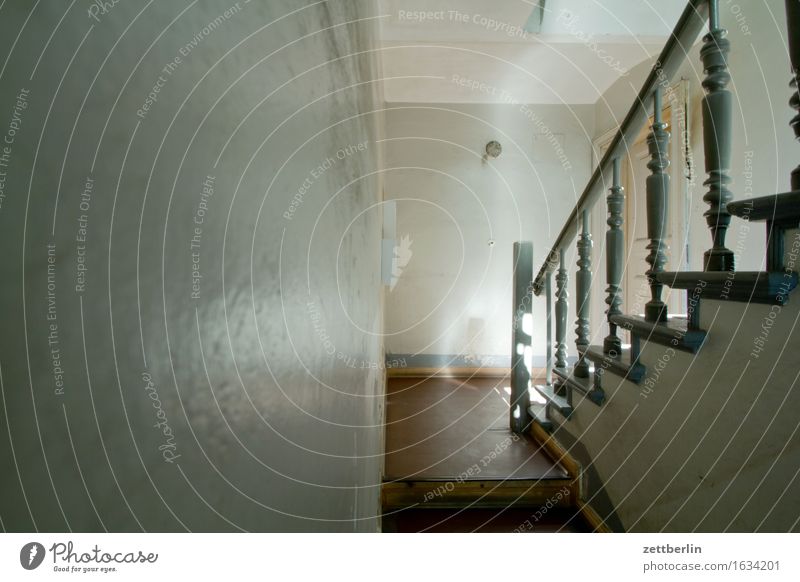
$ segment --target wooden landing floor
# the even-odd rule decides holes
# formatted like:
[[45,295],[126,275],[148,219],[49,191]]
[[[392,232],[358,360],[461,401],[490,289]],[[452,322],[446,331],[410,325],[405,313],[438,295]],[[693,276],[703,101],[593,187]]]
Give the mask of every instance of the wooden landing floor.
[[391,378],[388,383],[385,473],[385,481],[402,481],[449,480],[461,477],[470,480],[520,480],[565,479],[569,474],[554,462],[531,438],[514,435],[508,428],[509,395],[505,389],[509,384],[508,379],[488,378],[435,378]]

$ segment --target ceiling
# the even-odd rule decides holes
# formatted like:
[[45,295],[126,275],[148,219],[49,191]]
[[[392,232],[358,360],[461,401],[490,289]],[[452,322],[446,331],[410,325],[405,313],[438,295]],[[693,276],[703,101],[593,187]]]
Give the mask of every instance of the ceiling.
[[685,0],[380,0],[381,38],[385,97],[388,102],[464,103],[593,104],[617,80],[627,75],[630,69],[660,52],[685,5]]

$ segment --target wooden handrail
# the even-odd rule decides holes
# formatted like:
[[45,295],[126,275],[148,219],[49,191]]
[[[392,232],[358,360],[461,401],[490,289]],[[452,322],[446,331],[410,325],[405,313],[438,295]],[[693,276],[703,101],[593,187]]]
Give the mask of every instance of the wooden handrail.
[[668,82],[676,74],[707,22],[709,9],[708,0],[689,0],[686,7],[654,66],[598,166],[593,173],[580,198],[560,232],[548,255],[534,280],[534,291],[537,296],[542,294],[546,274],[553,272],[556,264],[550,258],[558,255],[559,250],[571,244],[580,228],[579,222],[580,210],[591,208],[604,190],[600,187],[605,183],[604,175],[611,170],[613,159],[622,155],[635,140],[648,118],[646,104],[650,101],[655,88]]

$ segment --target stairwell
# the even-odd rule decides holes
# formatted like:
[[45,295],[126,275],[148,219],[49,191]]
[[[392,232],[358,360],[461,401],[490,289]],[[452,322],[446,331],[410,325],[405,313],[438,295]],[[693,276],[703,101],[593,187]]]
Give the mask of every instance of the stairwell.
[[387,532],[579,532],[592,530],[579,505],[581,473],[577,464],[544,435],[544,442],[537,441],[534,433],[517,435],[508,429],[508,378],[476,377],[458,378],[434,376],[390,378],[388,387],[385,474],[382,490],[382,531]]
[[[582,500],[593,508],[602,522],[619,531],[800,531],[800,426],[798,422],[800,363],[798,351],[800,304],[796,296],[800,250],[800,166],[791,173],[791,192],[735,201],[731,185],[732,109],[727,56],[732,49],[719,20],[719,2],[697,2],[690,4],[617,135],[532,285],[536,294],[548,297],[548,334],[550,317],[551,275],[556,272],[555,355],[545,381],[534,386],[544,403],[531,405],[527,412],[537,431],[546,432],[583,466],[587,482]],[[705,73],[703,106],[706,218],[712,245],[704,254],[702,271],[665,271],[667,247],[663,239],[670,189],[667,152],[670,135],[662,121],[662,82],[687,55],[677,48],[695,34],[699,10],[708,10],[708,28],[700,54]],[[652,296],[642,315],[625,313],[620,290],[625,259],[620,161],[627,143],[647,113],[654,112],[648,140],[651,174],[647,180],[648,282]],[[587,305],[600,286],[593,287],[587,209],[595,203],[598,183],[606,171],[613,176],[607,199],[606,272],[607,336],[598,342],[589,325]],[[729,227],[764,228],[763,271],[736,271],[736,254],[725,246]],[[578,235],[576,365],[568,366],[566,333],[567,279],[563,253],[575,231]],[[800,140],[800,4],[786,1],[786,13],[792,69],[790,105],[798,112],[790,123]],[[666,310],[670,293],[686,293],[687,313],[675,316]],[[623,344],[623,331],[631,339]]]

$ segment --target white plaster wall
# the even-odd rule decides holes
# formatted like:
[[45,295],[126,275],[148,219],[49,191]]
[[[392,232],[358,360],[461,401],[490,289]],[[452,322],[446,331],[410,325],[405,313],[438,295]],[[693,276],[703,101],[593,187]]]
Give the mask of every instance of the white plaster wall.
[[[370,113],[380,104],[373,54],[352,55],[374,47],[374,11],[371,2],[162,2],[124,1],[92,20],[82,2],[67,12],[67,3],[39,3],[28,21],[31,2],[9,0],[0,11],[0,54],[12,53],[0,79],[0,131],[6,132],[20,88],[30,89],[29,103],[14,144],[0,217],[3,246],[2,333],[0,337],[4,413],[0,417],[0,515],[7,530],[145,530],[376,531],[380,474],[382,373],[380,286],[381,191],[376,140],[379,117]],[[87,214],[86,288],[76,292],[78,219]],[[198,260],[193,262],[191,241],[207,175],[214,175],[214,195],[207,197]],[[55,391],[49,324],[56,323],[64,394]],[[47,243],[53,243],[55,321],[48,321]],[[304,181],[313,182],[289,219],[284,214]],[[95,180],[90,209],[79,208],[87,176]],[[164,78],[150,110],[136,115],[160,76]],[[173,434],[164,459],[164,428],[153,425],[166,419]],[[164,69],[192,41],[195,45],[168,74]],[[238,8],[206,34],[203,29],[234,5]],[[192,298],[193,270],[201,273],[198,298]],[[313,177],[311,172],[330,157],[334,167]],[[338,150],[364,144],[338,159]],[[147,391],[145,372],[155,385]]]
[[[488,365],[508,358],[510,348],[512,243],[519,240],[533,240],[536,267],[545,259],[549,246],[575,203],[589,175],[592,136],[594,130],[593,107],[497,105],[450,105],[388,104],[385,198],[398,200],[398,237],[408,236],[412,256],[386,301],[386,348],[388,353],[403,354],[497,356],[477,362]],[[534,354],[544,357],[544,303],[536,300]],[[496,160],[482,161],[485,144],[493,139],[502,143],[503,152]],[[576,257],[568,255],[568,264],[573,265]]]

